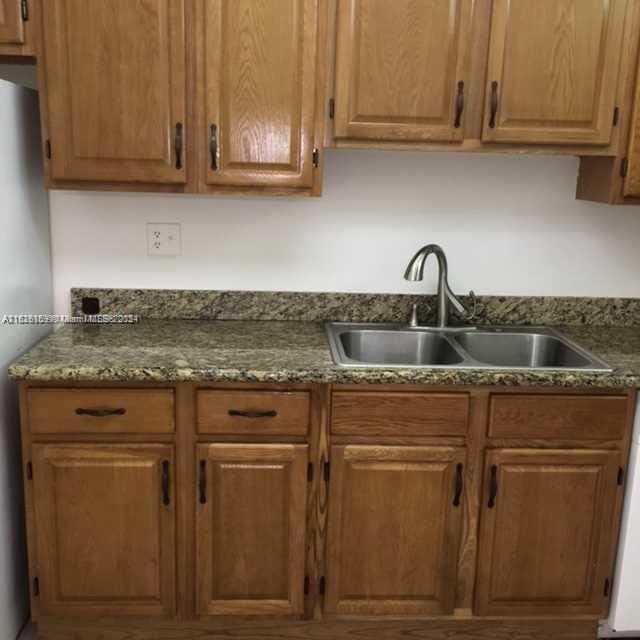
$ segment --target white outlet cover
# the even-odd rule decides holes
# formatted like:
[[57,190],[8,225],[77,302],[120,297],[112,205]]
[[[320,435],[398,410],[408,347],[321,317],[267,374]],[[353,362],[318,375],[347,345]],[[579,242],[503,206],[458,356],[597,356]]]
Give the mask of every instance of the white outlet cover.
[[181,242],[181,227],[179,223],[147,223],[147,254],[150,256],[180,256],[182,251]]

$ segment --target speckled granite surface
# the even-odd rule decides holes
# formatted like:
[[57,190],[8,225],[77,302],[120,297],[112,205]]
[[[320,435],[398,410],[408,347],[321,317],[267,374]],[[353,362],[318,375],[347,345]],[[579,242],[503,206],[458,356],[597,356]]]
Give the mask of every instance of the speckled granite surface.
[[615,370],[611,373],[573,373],[438,369],[360,369],[339,367],[333,363],[322,324],[314,322],[240,321],[219,322],[174,320],[147,320],[135,325],[69,325],[55,332],[10,367],[10,375],[15,378],[35,380],[132,381],[215,381],[373,383],[413,383],[437,385],[463,384],[484,385],[546,385],[592,387],[640,387],[640,329],[636,327],[603,327],[585,326],[559,327],[563,333],[608,362]]
[[[412,304],[418,302],[421,321],[425,324],[433,324],[435,320],[435,296],[422,295],[275,292],[101,289],[71,289],[71,305],[73,315],[81,315],[82,297],[99,298],[101,314],[136,314],[145,319],[239,320],[391,322],[403,322],[408,319]],[[545,325],[640,326],[640,299],[547,297],[478,296],[476,324],[533,325]],[[468,299],[461,297],[470,306]]]

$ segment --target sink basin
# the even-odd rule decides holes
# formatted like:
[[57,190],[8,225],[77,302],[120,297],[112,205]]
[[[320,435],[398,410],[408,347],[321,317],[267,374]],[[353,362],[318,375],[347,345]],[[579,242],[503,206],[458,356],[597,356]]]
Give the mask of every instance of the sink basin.
[[396,365],[415,366],[454,365],[462,363],[464,358],[445,337],[436,333],[395,330],[361,330],[344,331],[339,336],[340,345],[346,358],[354,362],[376,365]]
[[475,360],[500,367],[527,368],[581,369],[589,366],[590,359],[558,337],[537,333],[505,333],[483,332],[466,332],[454,337],[455,341]]
[[329,323],[327,327],[328,340],[334,361],[339,365],[353,367],[457,368],[478,369],[604,372],[612,370],[607,364],[554,330],[547,328],[497,327],[478,329],[474,328],[440,329],[422,328],[410,329],[405,325],[379,324]]

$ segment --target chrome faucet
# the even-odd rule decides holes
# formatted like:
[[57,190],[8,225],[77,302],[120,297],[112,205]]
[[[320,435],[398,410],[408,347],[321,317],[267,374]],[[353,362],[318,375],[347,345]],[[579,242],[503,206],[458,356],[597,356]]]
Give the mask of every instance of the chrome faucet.
[[[448,281],[448,265],[445,253],[439,245],[429,244],[420,249],[411,260],[404,274],[404,278],[409,281],[422,281],[424,274],[424,265],[429,255],[433,254],[437,257],[439,270],[437,301],[437,327],[441,329],[447,328],[449,317],[449,304],[453,305],[457,312],[466,320],[471,320],[476,314],[476,297],[472,290],[469,294],[473,301],[473,311],[469,312],[463,304],[451,290]],[[414,304],[409,326],[418,328],[417,305]]]

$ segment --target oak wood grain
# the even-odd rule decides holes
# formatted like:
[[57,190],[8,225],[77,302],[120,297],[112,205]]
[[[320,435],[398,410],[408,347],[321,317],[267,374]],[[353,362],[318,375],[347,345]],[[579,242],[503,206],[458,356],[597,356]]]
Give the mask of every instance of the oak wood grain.
[[182,145],[185,150],[189,129],[186,119],[186,57],[184,0],[104,0],[100,2],[74,2],[70,0],[49,0],[44,5],[44,25],[46,96],[48,104],[48,135],[52,145],[51,175],[54,180],[103,182],[180,184],[186,182],[189,159],[183,150],[182,165],[178,168],[176,126],[182,124]]
[[456,472],[465,463],[465,449],[373,446],[333,446],[331,452],[331,471],[326,612],[330,614],[355,615],[423,615],[452,613],[455,604],[456,570],[462,515],[461,505],[454,505]]
[[301,616],[304,609],[304,579],[308,445],[294,445],[210,444],[197,446],[197,463],[204,492],[199,491],[196,536],[197,614],[201,616],[250,615]]
[[489,422],[489,437],[494,438],[531,438],[547,440],[563,439],[588,440],[622,440],[627,427],[627,398],[618,396],[555,396],[549,395],[541,397],[534,394],[508,395],[493,394],[491,398]]
[[305,436],[309,430],[310,412],[310,400],[308,392],[242,391],[200,390],[197,394],[197,416],[198,432],[202,434],[231,434],[269,436]]
[[24,23],[21,16],[21,0],[0,0],[0,45],[21,45],[25,42]]
[[[314,0],[199,0],[197,18],[199,26],[198,82],[201,117],[199,123],[201,191],[222,186],[251,187],[312,188],[314,180],[313,154],[316,117],[316,77],[318,42],[318,4]],[[211,126],[215,128],[215,163],[212,158]]]
[[[124,615],[173,616],[175,609],[175,482],[172,445],[89,445],[33,444],[32,449],[35,517],[38,534],[37,541],[38,574],[40,586],[39,604],[40,614],[60,617]],[[169,472],[168,504],[163,501],[161,472],[165,463]]]
[[[626,5],[625,0],[495,0],[493,7],[483,135],[485,141],[514,143],[607,145],[611,141]],[[496,108],[495,127],[490,126],[492,103],[492,83],[497,83],[495,91]]]
[[335,391],[333,395],[331,431],[335,435],[372,435],[396,437],[409,436],[465,436],[467,428],[469,413],[469,398],[467,393],[451,393],[409,392]]
[[365,140],[458,141],[464,137],[465,109],[455,127],[458,83],[462,83],[463,99],[467,100],[470,83],[470,55],[472,44],[472,19],[474,4],[473,0],[441,0],[417,3],[413,0],[342,0],[338,5],[337,25],[335,137]]
[[[612,520],[615,510],[620,453],[613,451],[547,451],[506,449],[487,451],[485,474],[485,490],[482,513],[475,613],[479,615],[518,615],[605,614],[604,580],[610,576]],[[491,475],[494,467],[497,489],[494,508],[490,506]]]
[[[120,390],[97,388],[90,389],[34,388],[27,391],[27,406],[30,428],[34,435],[51,434],[87,434],[96,435],[134,433],[138,434],[171,433],[175,430],[175,416],[174,393],[173,389],[124,389]],[[105,412],[107,415],[90,415],[91,412]]]

